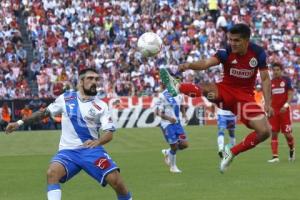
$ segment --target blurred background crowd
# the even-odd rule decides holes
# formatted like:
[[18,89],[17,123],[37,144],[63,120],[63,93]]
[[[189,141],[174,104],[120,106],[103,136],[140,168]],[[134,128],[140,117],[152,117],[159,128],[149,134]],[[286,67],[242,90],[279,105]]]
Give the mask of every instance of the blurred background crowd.
[[[101,85],[99,89],[99,95],[106,97],[156,95],[159,89],[158,68],[163,67],[169,67],[172,72],[176,73],[178,64],[193,61],[213,55],[217,49],[226,46],[226,30],[235,23],[242,22],[249,24],[252,30],[252,40],[265,48],[267,52],[269,65],[275,62],[282,62],[286,75],[292,79],[295,90],[294,102],[300,104],[300,10],[300,3],[296,0],[172,0],[108,0],[1,0],[0,31],[0,99],[43,98],[54,98],[65,89],[76,88],[78,71],[89,66],[97,69],[101,77]],[[164,42],[163,50],[156,58],[146,59],[142,58],[136,47],[138,36],[147,31],[153,31],[159,34]],[[180,77],[186,82],[207,82],[218,81],[222,75],[222,66],[217,66],[208,71],[202,72],[185,71]]]

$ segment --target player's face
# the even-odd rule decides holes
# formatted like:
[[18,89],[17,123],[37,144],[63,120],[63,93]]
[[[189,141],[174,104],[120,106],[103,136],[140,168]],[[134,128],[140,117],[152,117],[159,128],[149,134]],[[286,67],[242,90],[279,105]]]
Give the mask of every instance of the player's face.
[[276,78],[281,76],[282,72],[281,68],[279,67],[274,67],[272,68],[273,72],[273,77]]
[[230,43],[231,48],[233,53],[242,54],[242,55],[246,53],[247,51],[249,40],[245,38],[243,38],[239,35],[241,34],[234,34],[228,33],[229,45]]
[[83,78],[82,78],[81,82],[81,86],[85,95],[90,96],[95,96],[97,93],[97,86],[99,85],[100,79],[99,75],[93,72],[87,72]]

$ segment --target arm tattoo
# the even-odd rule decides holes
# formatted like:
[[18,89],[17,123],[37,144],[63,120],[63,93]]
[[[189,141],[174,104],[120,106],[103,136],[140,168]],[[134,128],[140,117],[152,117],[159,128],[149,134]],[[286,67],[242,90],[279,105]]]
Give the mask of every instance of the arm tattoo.
[[21,119],[24,121],[24,124],[32,124],[34,122],[39,121],[46,117],[49,117],[51,113],[50,112],[48,109],[43,109],[45,110],[40,110],[33,113],[30,117]]

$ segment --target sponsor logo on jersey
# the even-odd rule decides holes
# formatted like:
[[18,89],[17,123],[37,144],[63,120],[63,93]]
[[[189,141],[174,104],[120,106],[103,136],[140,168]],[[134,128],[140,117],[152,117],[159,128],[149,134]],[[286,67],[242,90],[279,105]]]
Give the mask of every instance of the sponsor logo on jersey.
[[254,69],[249,70],[247,69],[243,69],[231,68],[230,71],[230,75],[240,78],[249,78],[253,76],[255,71],[254,70]]
[[285,88],[276,88],[272,89],[272,94],[283,94],[285,92]]
[[251,58],[250,62],[249,60],[249,65],[254,68],[255,67],[259,64],[258,63],[257,59],[253,57],[254,58]]
[[280,87],[285,87],[285,83],[286,82],[282,81],[281,80]]
[[99,158],[99,159],[95,161],[95,165],[101,169],[104,170],[102,169],[106,169],[110,167],[110,163],[108,159],[104,157],[103,157]]

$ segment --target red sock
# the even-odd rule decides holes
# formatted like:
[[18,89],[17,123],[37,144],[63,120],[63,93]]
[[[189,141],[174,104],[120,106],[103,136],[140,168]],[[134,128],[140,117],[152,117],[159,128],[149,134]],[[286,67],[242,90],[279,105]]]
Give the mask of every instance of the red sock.
[[289,147],[291,150],[294,149],[294,139],[291,133],[288,133],[286,137],[287,143]]
[[191,83],[181,83],[179,89],[180,92],[188,96],[193,97],[198,97],[202,96],[202,92],[200,87],[198,85]]
[[274,156],[278,157],[278,138],[276,137],[277,138],[272,138],[271,141],[271,146],[273,158]]
[[258,144],[261,142],[259,140],[256,132],[253,132],[251,133],[245,137],[243,141],[240,143],[231,148],[231,152],[235,155],[237,155],[242,152],[246,151],[253,148]]

